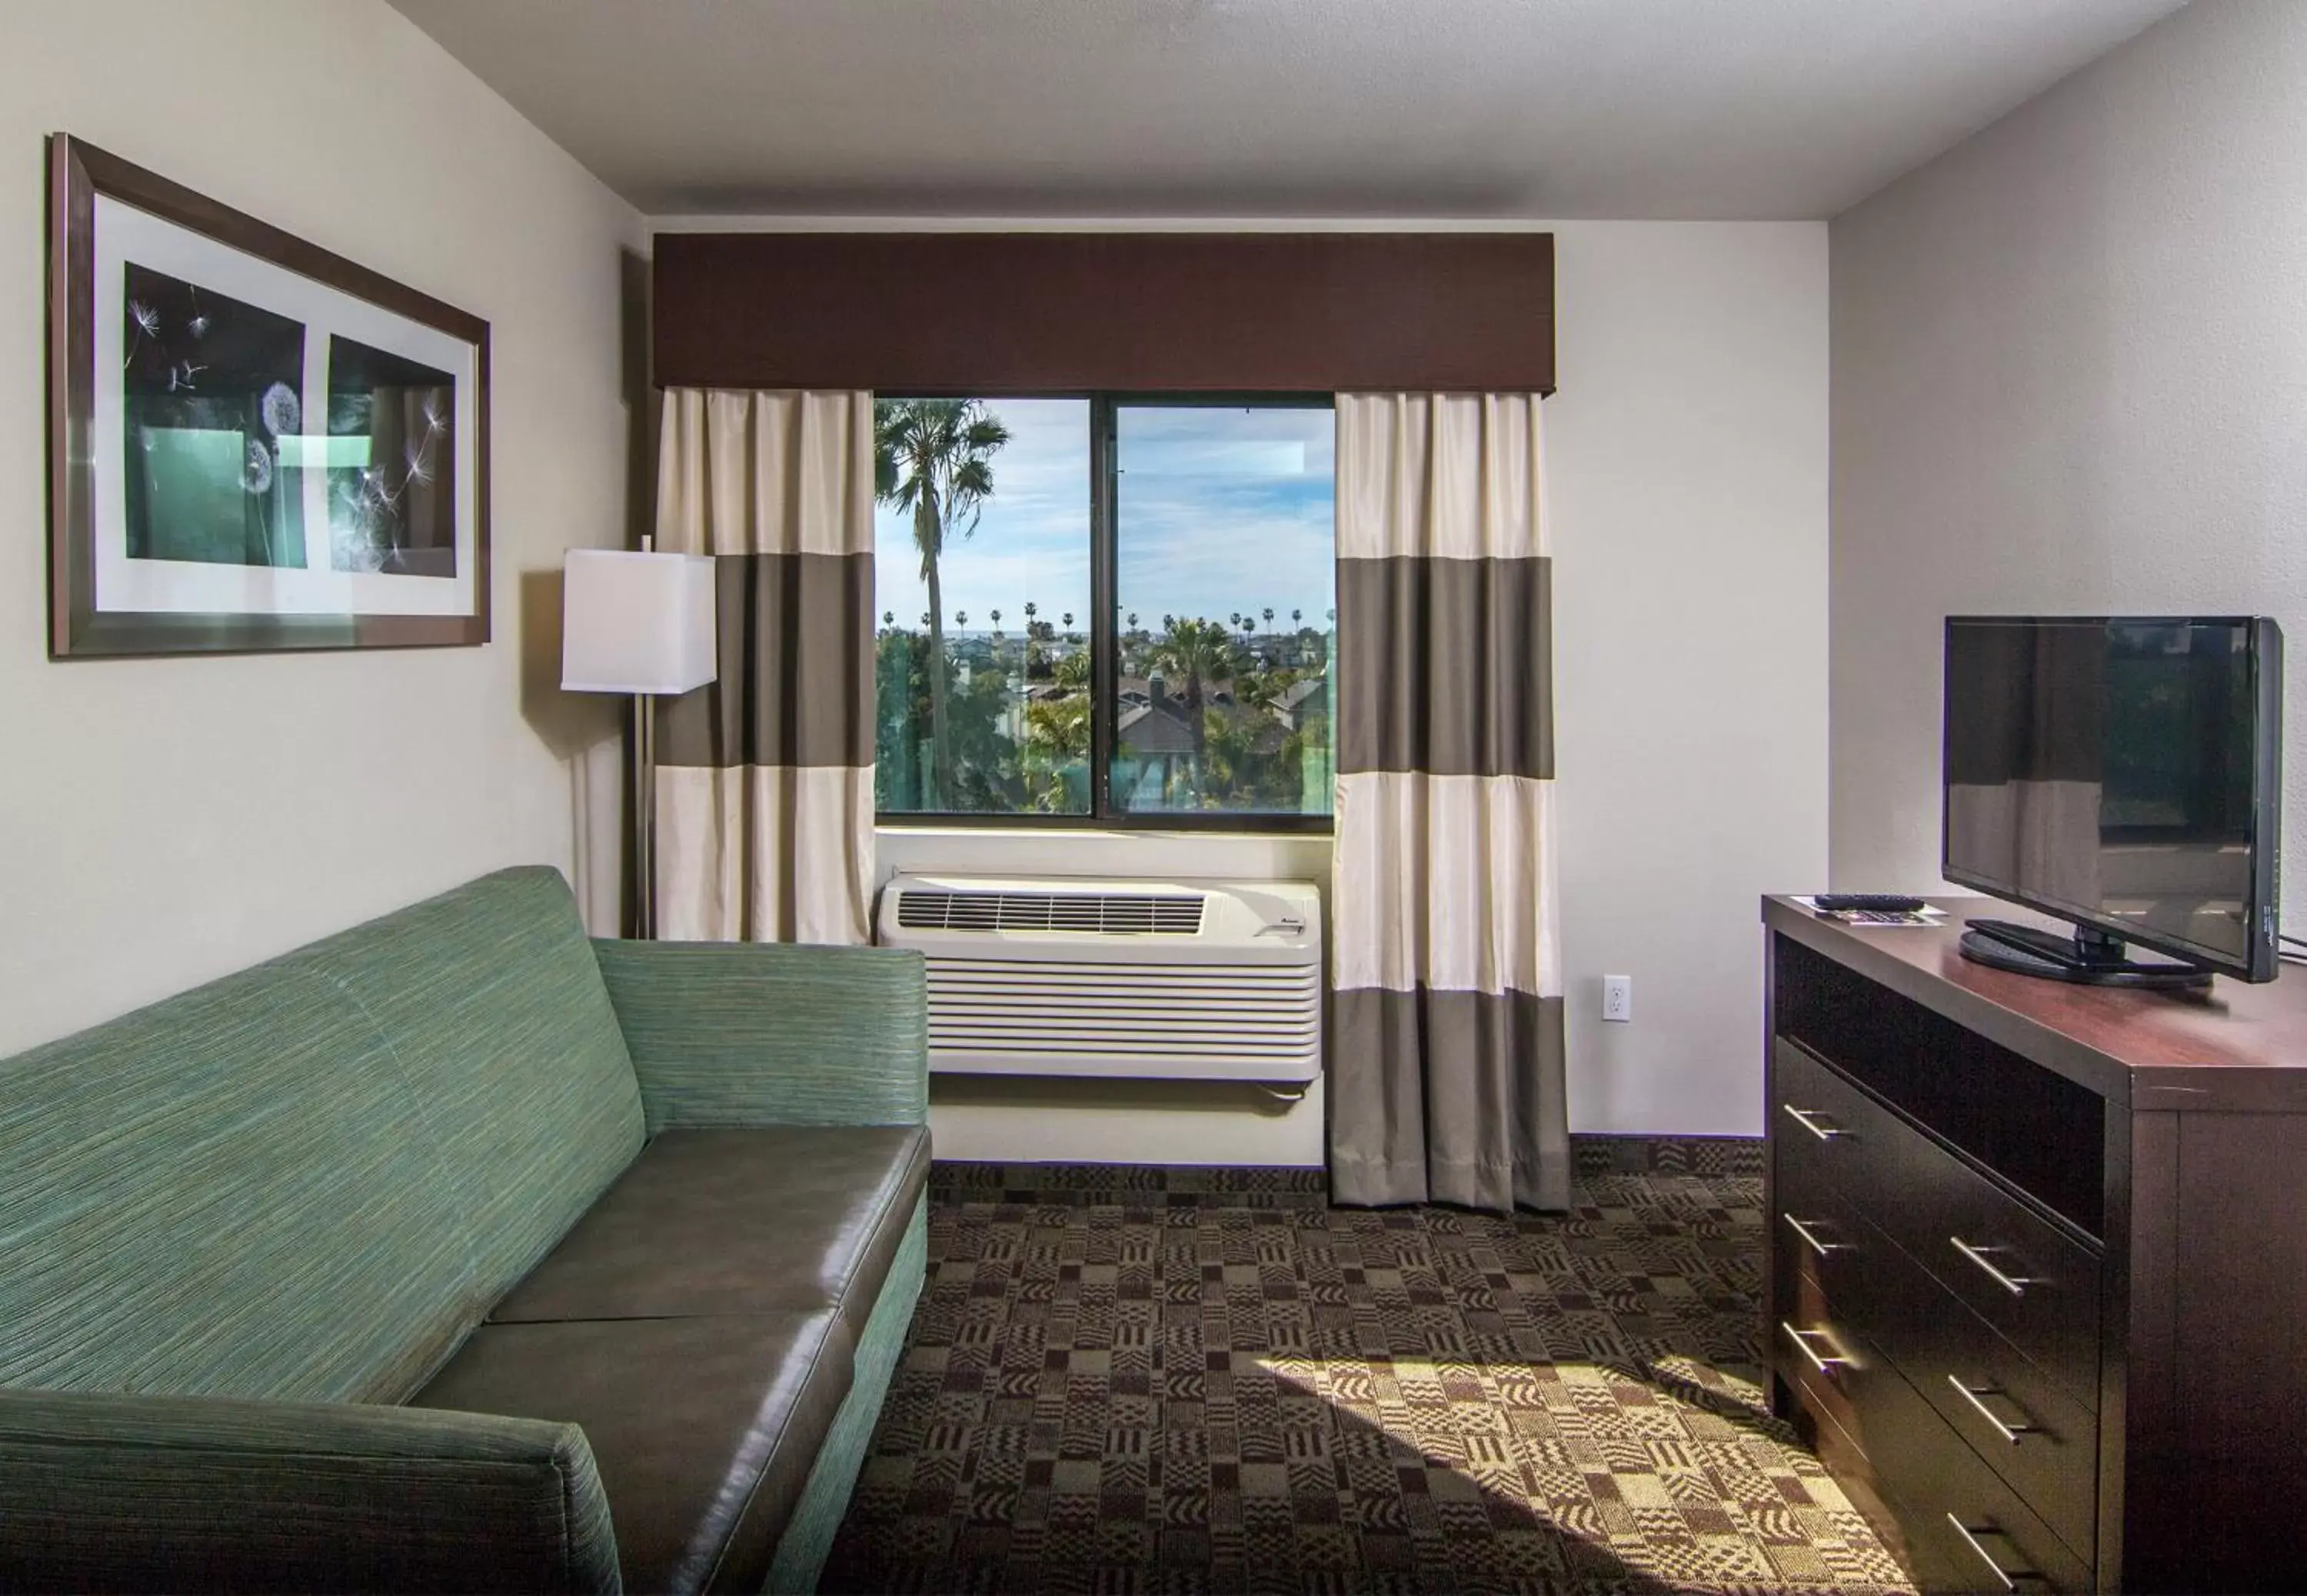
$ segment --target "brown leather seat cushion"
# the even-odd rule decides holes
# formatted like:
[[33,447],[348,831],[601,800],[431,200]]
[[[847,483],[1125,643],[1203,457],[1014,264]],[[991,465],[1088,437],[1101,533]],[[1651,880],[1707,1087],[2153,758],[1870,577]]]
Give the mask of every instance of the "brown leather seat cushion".
[[627,1592],[759,1591],[777,1543],[853,1377],[853,1344],[833,1310],[735,1316],[482,1326],[411,1404],[577,1422],[590,1441],[610,1507]]
[[491,1313],[492,1323],[655,1318],[837,1307],[853,1342],[862,1334],[927,1178],[930,1136],[922,1127],[776,1127],[760,1129],[674,1131],[661,1133],[536,1269]]

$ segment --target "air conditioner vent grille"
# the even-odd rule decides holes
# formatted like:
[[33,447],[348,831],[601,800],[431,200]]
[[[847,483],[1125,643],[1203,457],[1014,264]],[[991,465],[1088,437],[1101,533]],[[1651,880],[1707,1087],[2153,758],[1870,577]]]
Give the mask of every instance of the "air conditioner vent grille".
[[1306,882],[898,875],[883,892],[876,917],[879,941],[921,954],[927,983],[928,1063],[932,1073],[1310,1083],[1321,1075],[1325,990],[1319,891]]
[[1050,932],[1101,935],[1196,935],[1201,931],[1205,900],[1201,894],[1133,894],[1100,892],[948,891],[910,888],[900,892],[896,922],[901,928],[959,932]]
[[1176,1064],[1196,1059],[1282,1065],[1308,1068],[1318,1056],[1321,983],[1316,967],[1034,963],[933,957],[926,960],[931,1064],[952,1054],[1024,1054],[1051,1061],[1069,1056],[1153,1059]]

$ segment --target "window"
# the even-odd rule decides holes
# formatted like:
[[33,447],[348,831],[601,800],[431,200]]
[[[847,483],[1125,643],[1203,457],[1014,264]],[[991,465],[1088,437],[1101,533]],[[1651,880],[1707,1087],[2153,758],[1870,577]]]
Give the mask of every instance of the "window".
[[877,807],[885,814],[1091,815],[1087,709],[1091,656],[1085,651],[1092,589],[1090,403],[1080,399],[1002,400],[883,399],[877,402]]
[[1334,624],[1334,420],[1327,399],[890,399],[877,401],[878,805],[884,819],[1326,830],[1334,781],[1329,673]]

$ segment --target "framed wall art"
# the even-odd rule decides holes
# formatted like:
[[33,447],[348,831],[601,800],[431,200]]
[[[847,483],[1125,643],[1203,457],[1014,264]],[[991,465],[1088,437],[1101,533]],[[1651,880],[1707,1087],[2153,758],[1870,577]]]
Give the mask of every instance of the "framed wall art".
[[50,461],[50,653],[53,657],[485,644],[489,637],[488,323],[64,134],[49,139],[48,422]]

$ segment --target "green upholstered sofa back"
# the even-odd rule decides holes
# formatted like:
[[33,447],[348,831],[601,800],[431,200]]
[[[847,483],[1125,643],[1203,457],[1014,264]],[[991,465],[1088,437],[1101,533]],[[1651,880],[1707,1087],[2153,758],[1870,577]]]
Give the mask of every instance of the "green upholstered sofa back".
[[0,1386],[391,1402],[407,1395],[637,1153],[644,1139],[638,1083],[567,885],[549,868],[507,871],[102,1026],[0,1062]]
[[643,1148],[645,1132],[639,1082],[593,950],[565,880],[549,866],[508,869],[313,945],[296,956],[324,975],[377,1026],[407,1078],[467,1244],[467,1324],[476,1322],[536,1265]]

